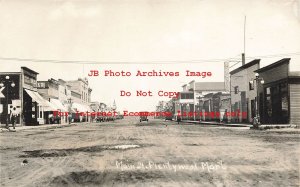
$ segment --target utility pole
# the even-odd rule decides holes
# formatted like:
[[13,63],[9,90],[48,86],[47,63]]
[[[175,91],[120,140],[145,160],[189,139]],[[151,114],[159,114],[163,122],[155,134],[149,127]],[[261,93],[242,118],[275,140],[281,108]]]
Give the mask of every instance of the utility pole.
[[245,65],[245,59],[246,45],[246,15],[244,18],[244,40],[243,44],[244,42],[244,47],[242,55],[242,65]]
[[68,100],[69,104],[69,109],[68,113],[69,111],[68,116],[69,120],[69,124],[71,124],[72,118],[72,100],[71,96]]
[[244,49],[243,53],[245,54],[246,50],[246,15],[244,18]]

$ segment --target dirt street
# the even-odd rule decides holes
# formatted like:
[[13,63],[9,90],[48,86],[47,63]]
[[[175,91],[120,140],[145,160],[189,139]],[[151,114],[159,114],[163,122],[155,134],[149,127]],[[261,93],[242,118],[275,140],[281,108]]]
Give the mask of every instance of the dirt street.
[[112,122],[85,124],[79,124],[63,127],[53,127],[28,129],[11,132],[4,131],[0,133],[1,177],[1,186],[133,186],[227,186],[299,186],[299,167],[300,143],[299,131],[257,131],[244,128],[214,127],[186,124],[180,124],[151,119],[147,122],[140,123],[137,119],[132,118]]

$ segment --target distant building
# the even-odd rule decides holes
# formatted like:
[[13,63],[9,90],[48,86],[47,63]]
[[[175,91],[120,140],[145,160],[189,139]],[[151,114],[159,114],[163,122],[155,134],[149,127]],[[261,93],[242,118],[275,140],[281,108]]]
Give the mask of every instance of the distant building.
[[68,103],[68,102],[71,97],[71,88],[68,84],[67,86],[67,82],[61,79],[58,79],[59,87],[58,85],[59,96],[58,94],[58,99],[64,104]]
[[101,103],[100,101],[100,110],[101,112],[106,111],[104,110],[108,107],[107,106],[105,103]]
[[202,115],[198,117],[200,120],[209,121],[223,121],[225,116],[225,112],[229,112],[230,108],[230,94],[227,92],[219,92],[215,93],[210,93],[206,94],[202,97],[199,98],[199,110],[202,114]]
[[[182,115],[181,118],[183,120],[200,120],[201,116],[196,114],[205,111],[203,107],[205,107],[202,105],[207,105],[207,103],[203,104],[203,95],[210,93],[214,94],[215,93],[222,92],[226,90],[225,86],[225,82],[200,82],[192,81],[188,83],[190,84],[186,84],[182,86],[182,92],[180,92],[179,97],[175,102],[175,112],[174,114],[176,119],[179,110],[181,114],[189,114],[196,113],[192,115]],[[208,109],[211,110],[213,109]]]
[[50,78],[52,79],[50,79],[46,81],[37,81],[37,87],[38,91],[45,99],[50,101],[50,98],[53,98],[58,99],[59,97],[59,84],[57,80]]
[[52,117],[55,110],[56,111],[63,112],[68,112],[68,98],[70,98],[70,91],[66,85],[65,86],[65,81],[61,80],[62,79],[56,80],[52,78],[45,81],[37,81],[37,88],[42,97],[51,103],[51,107],[55,109],[53,111],[49,111],[45,112],[46,123],[67,123],[67,116],[65,116],[65,115],[60,118],[56,120],[52,120],[48,118]]
[[[87,78],[81,79],[83,78],[79,78],[76,80],[66,81],[66,83],[69,87],[71,91],[72,108],[74,111],[83,112],[92,112],[92,109],[90,108],[91,96],[92,89],[90,87],[89,89],[89,84]],[[75,119],[75,121],[90,121],[91,119],[91,117],[90,116],[86,117],[84,116],[80,116],[80,119]]]
[[96,112],[100,111],[101,110],[100,107],[100,103],[98,102],[91,102],[90,105],[91,109]]
[[92,90],[93,89],[89,88],[88,80],[86,79],[78,78],[78,80],[75,80],[67,81],[67,85],[71,86],[70,87],[70,90],[74,92],[73,94],[74,96],[76,91],[77,95],[76,97],[80,95],[80,103],[82,104],[86,104],[88,105],[91,100],[91,94]]
[[80,94],[76,91],[75,90],[71,90],[71,98],[72,102],[79,103],[81,103],[82,100],[80,99],[82,98],[81,94]]

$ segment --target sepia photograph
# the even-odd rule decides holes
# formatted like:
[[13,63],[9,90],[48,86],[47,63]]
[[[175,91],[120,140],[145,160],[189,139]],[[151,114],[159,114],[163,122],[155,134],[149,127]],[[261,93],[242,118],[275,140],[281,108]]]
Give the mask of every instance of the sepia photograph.
[[300,186],[300,0],[83,0],[0,0],[0,186],[7,187],[81,187],[157,186],[166,187],[189,186],[202,187],[293,187]]

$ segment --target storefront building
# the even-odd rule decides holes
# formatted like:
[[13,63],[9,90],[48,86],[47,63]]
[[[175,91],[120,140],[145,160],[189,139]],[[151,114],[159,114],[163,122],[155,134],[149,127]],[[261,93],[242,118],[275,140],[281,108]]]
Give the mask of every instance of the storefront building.
[[35,125],[44,124],[46,123],[45,112],[55,110],[49,101],[46,100],[38,93],[37,88],[37,77],[38,73],[26,67],[21,67],[21,72],[23,79],[23,108],[24,124],[27,125]]
[[53,105],[48,101],[43,98],[37,91],[37,77],[38,73],[26,67],[21,67],[21,72],[14,72],[0,73],[0,118],[1,124],[6,124],[7,120],[10,125],[11,123],[10,119],[7,114],[13,113],[17,114],[17,118],[16,125],[32,125],[45,124],[45,119],[44,112],[54,110]]
[[237,122],[252,123],[254,116],[255,118],[257,107],[256,108],[257,96],[257,86],[249,83],[255,79],[255,71],[259,69],[260,63],[260,59],[256,59],[243,65],[240,67],[230,72],[230,78],[231,82],[230,84],[231,92],[230,90],[231,98],[231,112],[238,113],[243,113],[247,116],[241,115],[231,115],[231,122]]
[[20,72],[1,72],[0,75],[0,122],[1,126],[5,126],[7,124],[5,123],[11,124],[10,118],[10,114],[13,113],[17,114],[16,126],[18,126],[22,125],[23,121],[22,120],[22,108],[23,100],[22,93],[23,95],[22,88],[22,77]]
[[264,84],[259,87],[259,104],[260,110],[261,122],[267,124],[299,124],[300,122],[300,72],[291,72],[289,69],[290,58],[284,58],[274,63],[260,69],[254,72],[259,73],[259,76],[264,80]]
[[[49,101],[51,106],[54,110],[52,111],[45,111],[44,113],[44,117],[46,120],[46,124],[52,124],[54,123],[59,124],[68,123],[68,119],[66,115],[59,116],[54,114],[55,111],[62,112],[68,112],[68,107],[63,104],[64,102],[62,102],[59,99],[61,95],[62,94],[59,93],[63,91],[59,89],[61,88],[60,82],[52,78],[46,81],[38,81],[37,86],[38,91],[43,98],[48,101]],[[67,100],[65,97],[66,101],[65,102],[67,102]]]

